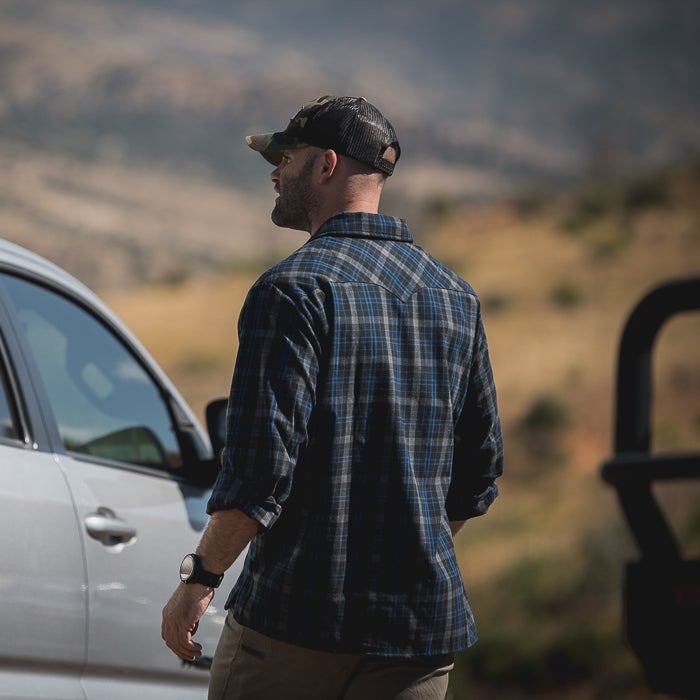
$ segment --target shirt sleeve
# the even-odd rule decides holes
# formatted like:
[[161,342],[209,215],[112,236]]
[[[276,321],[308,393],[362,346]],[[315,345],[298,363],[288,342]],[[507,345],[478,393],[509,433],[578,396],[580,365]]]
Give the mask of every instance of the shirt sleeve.
[[498,488],[495,481],[503,472],[503,448],[501,424],[498,413],[496,393],[483,324],[479,314],[473,356],[465,402],[456,426],[452,478],[446,501],[446,509],[450,520],[464,520],[484,514],[498,495]]
[[314,404],[320,349],[316,332],[318,324],[318,298],[293,290],[283,290],[268,282],[257,282],[249,293],[239,319],[239,345],[227,410],[227,437],[222,456],[222,467],[208,504],[208,512],[238,508],[266,529],[274,524],[291,489],[295,465],[300,447],[307,439],[307,424]]

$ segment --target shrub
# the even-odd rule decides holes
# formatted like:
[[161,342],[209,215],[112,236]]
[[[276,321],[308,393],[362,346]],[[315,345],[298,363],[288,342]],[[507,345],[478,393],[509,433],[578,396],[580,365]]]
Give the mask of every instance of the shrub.
[[517,426],[516,437],[526,452],[532,464],[538,468],[556,466],[560,465],[566,460],[562,447],[562,434],[564,430],[570,423],[569,414],[565,405],[553,396],[544,395],[536,399],[532,404]]
[[637,179],[628,185],[622,195],[622,202],[625,209],[629,214],[639,210],[661,206],[665,206],[670,202],[669,185],[669,179],[663,174],[658,174]]
[[602,226],[598,227],[594,235],[590,237],[589,245],[591,254],[593,259],[602,261],[616,258],[629,246],[633,239],[632,230],[628,227],[623,226],[619,221],[612,221]]
[[[457,657],[456,675],[462,676],[456,684],[466,688],[475,684],[496,688],[510,687],[531,696],[594,678],[620,648],[618,627],[610,627],[606,620],[611,596],[617,604],[616,591],[591,579],[591,571],[596,572],[602,563],[606,579],[610,577],[609,562],[587,542],[582,542],[569,563],[565,565],[558,556],[527,557],[517,562],[483,592],[482,610],[478,612],[480,639],[477,645]],[[463,697],[472,697],[468,691]]]
[[575,198],[570,211],[561,224],[562,229],[568,233],[577,234],[583,232],[612,211],[614,203],[614,198],[607,190],[599,187],[591,187],[582,192]]
[[571,281],[564,281],[557,284],[550,292],[550,300],[557,306],[564,309],[570,309],[579,306],[583,301],[584,295],[580,287]]
[[427,201],[424,206],[426,215],[432,222],[441,223],[447,221],[450,217],[456,213],[459,207],[457,200],[451,197],[445,196],[434,196]]
[[502,312],[508,308],[512,303],[512,299],[506,295],[498,293],[494,293],[481,298],[483,310],[488,313],[497,313]]
[[548,395],[544,395],[535,399],[519,424],[521,432],[530,431],[541,431],[558,432],[569,425],[569,421],[568,412],[564,404],[555,397]]
[[183,267],[176,267],[165,272],[158,281],[158,282],[164,286],[175,288],[183,286],[187,281],[189,277],[188,271]]

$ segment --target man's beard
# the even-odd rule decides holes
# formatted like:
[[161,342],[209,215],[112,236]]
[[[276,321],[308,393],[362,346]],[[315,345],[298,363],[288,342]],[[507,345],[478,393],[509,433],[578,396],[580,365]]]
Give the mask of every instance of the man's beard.
[[273,223],[281,227],[310,232],[312,225],[312,216],[318,205],[318,196],[311,186],[311,174],[314,166],[315,156],[309,156],[298,175],[287,177],[283,185],[281,181],[278,187],[279,195],[271,216]]

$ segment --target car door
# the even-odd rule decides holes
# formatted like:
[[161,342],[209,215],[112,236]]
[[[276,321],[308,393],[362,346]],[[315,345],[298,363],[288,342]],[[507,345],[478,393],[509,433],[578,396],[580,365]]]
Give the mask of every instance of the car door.
[[71,700],[83,697],[80,679],[86,656],[87,589],[81,538],[70,492],[61,468],[49,450],[36,413],[28,374],[21,368],[21,358],[15,353],[13,363],[10,353],[13,340],[0,298],[0,550],[2,561],[0,568],[0,698]]
[[[210,491],[185,476],[191,456],[176,416],[188,412],[136,345],[97,310],[54,290],[24,279],[10,278],[5,284],[35,372],[41,381],[37,390],[52,415],[54,438],[60,443],[56,458],[65,474],[74,500],[86,558],[88,593],[88,647],[84,685],[89,698],[201,698],[208,679],[207,664],[183,664],[164,645],[160,637],[161,609],[178,583],[177,570],[182,556],[195,548],[206,522],[205,506]],[[197,636],[207,658],[213,654],[224,619],[224,595],[218,594],[201,623]],[[236,570],[226,578],[235,580]]]

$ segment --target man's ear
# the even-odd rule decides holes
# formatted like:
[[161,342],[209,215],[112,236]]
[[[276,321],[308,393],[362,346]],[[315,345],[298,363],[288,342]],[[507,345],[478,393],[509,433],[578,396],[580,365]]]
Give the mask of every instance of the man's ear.
[[331,178],[335,172],[338,165],[338,155],[333,149],[326,149],[317,160],[317,164],[320,164],[319,169],[319,180],[322,185]]

